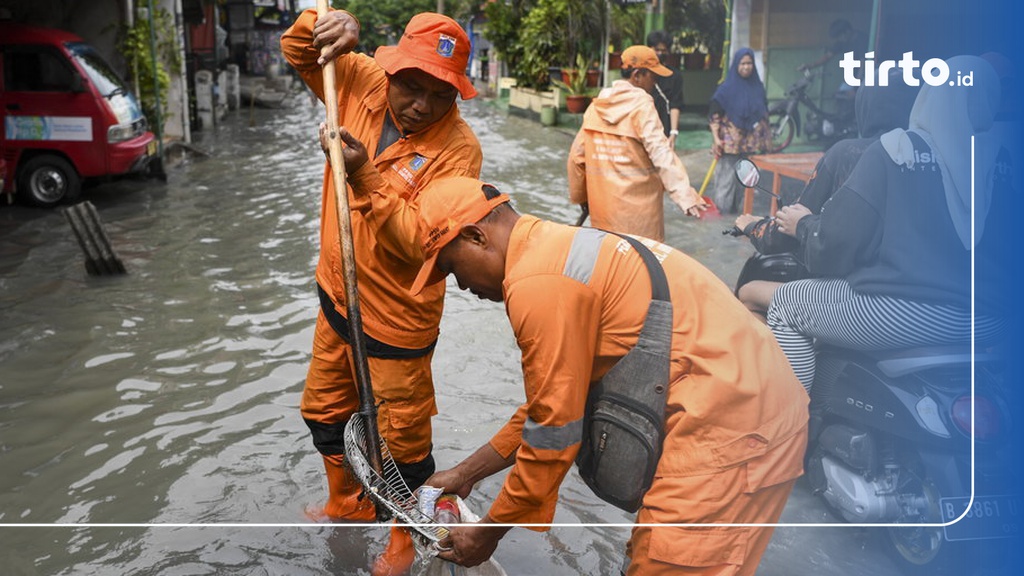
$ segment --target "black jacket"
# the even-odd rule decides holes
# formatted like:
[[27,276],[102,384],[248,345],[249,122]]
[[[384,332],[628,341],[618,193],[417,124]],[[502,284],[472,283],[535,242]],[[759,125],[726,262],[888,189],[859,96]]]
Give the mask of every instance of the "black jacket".
[[[962,244],[955,230],[947,208],[940,169],[935,162],[917,162],[912,169],[896,165],[877,141],[865,151],[850,177],[823,207],[819,219],[801,219],[796,233],[803,246],[801,257],[814,276],[845,277],[856,292],[885,295],[908,300],[970,308],[971,254]],[[1000,237],[1002,201],[1013,194],[1008,177],[997,177],[984,235],[976,249],[976,283],[991,286],[1001,286],[1003,272],[992,260],[999,250],[995,239]],[[997,300],[999,290],[979,294],[976,300],[977,314],[999,314],[1003,306]],[[911,132],[911,139],[918,153],[927,153],[931,150],[920,137]]]

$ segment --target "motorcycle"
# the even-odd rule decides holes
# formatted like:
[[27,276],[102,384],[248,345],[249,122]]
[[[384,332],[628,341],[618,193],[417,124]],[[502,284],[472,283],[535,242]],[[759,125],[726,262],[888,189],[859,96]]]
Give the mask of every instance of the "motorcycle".
[[[855,524],[888,524],[871,532],[906,575],[971,574],[977,569],[1005,563],[1008,537],[1020,535],[1024,505],[1006,475],[998,453],[1009,450],[1010,418],[1000,380],[1004,364],[995,354],[979,351],[973,357],[974,389],[971,380],[972,358],[969,348],[947,346],[871,352],[821,345],[816,346],[816,370],[811,392],[809,436],[805,466],[811,490],[843,521]],[[753,280],[785,282],[809,277],[807,269],[791,254],[753,254],[737,278],[736,289]],[[759,176],[751,161],[743,161],[735,174],[747,186],[756,187]],[[735,227],[722,233],[742,237],[742,231]]]
[[[802,127],[810,140],[822,140],[829,144],[845,138],[854,138],[858,136],[855,114],[851,99],[847,102],[840,102],[839,112],[829,112],[818,106],[807,93],[816,75],[805,69],[804,76],[787,88],[784,99],[769,106],[769,118],[772,139],[769,152],[778,152],[789,146],[795,135],[799,135]],[[801,125],[801,114],[799,108],[801,104],[807,108],[806,118]]]

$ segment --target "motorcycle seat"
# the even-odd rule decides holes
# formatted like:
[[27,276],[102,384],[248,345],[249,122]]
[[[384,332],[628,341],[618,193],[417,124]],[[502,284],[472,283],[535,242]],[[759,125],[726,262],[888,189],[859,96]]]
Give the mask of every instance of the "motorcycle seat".
[[[923,370],[961,364],[970,364],[971,358],[970,346],[960,345],[947,345],[883,351],[872,351],[866,353],[876,361],[876,366],[882,373],[891,378],[895,378]],[[998,357],[994,351],[984,348],[975,350],[974,359],[975,363],[996,361]]]

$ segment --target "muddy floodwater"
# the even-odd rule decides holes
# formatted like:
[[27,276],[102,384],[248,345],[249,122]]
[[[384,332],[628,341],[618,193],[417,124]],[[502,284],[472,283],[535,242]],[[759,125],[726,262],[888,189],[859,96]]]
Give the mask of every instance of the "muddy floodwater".
[[[170,170],[168,183],[129,180],[86,190],[129,273],[110,277],[87,277],[79,248],[60,212],[0,206],[0,525],[0,542],[0,573],[7,575],[366,575],[387,530],[311,524],[304,510],[321,502],[326,487],[321,464],[298,412],[317,306],[312,276],[317,256],[320,195],[324,159],[313,137],[323,111],[302,101],[287,109],[232,112],[217,129],[197,134],[195,147],[209,153]],[[518,353],[501,304],[480,301],[451,284],[434,365],[440,414],[434,420],[438,468],[450,467],[484,443],[523,401]],[[571,223],[579,213],[566,199],[565,157],[572,135],[509,115],[485,103],[470,102],[462,110],[484,146],[484,178],[511,194],[519,211]],[[502,541],[495,556],[510,575],[617,574],[629,528],[575,525],[540,533],[516,528]],[[864,530],[780,528],[759,572],[762,576],[850,574],[897,576],[891,564],[874,550]],[[667,243],[684,249],[731,284],[750,249],[746,243],[720,235],[727,222],[695,222],[669,209]],[[597,500],[571,472],[562,488],[556,523],[628,523],[630,516]],[[786,511],[786,522],[835,521],[800,484]],[[482,513],[500,488],[500,475],[481,483],[468,502]]]

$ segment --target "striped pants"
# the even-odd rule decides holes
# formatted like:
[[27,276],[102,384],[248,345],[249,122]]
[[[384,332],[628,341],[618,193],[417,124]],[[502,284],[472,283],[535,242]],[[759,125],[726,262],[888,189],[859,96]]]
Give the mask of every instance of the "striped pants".
[[[856,293],[844,279],[809,279],[785,283],[776,291],[767,314],[768,324],[802,384],[809,391],[814,378],[815,369],[814,340],[856,350],[887,350],[932,345],[969,344],[971,336],[971,310],[952,306],[927,304],[885,296]],[[992,317],[975,317],[975,340],[977,344],[991,343],[1001,332],[1003,321]]]

